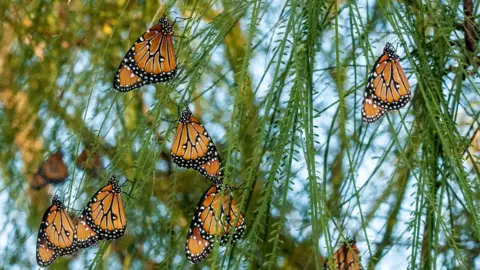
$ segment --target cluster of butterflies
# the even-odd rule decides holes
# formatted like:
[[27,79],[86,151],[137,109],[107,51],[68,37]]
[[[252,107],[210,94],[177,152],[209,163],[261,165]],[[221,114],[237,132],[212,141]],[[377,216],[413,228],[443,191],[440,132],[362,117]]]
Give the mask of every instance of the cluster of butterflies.
[[[246,228],[245,221],[230,193],[230,188],[223,187],[221,160],[215,146],[203,125],[195,118],[187,107],[180,113],[177,131],[174,139],[171,153],[174,162],[179,166],[196,170],[208,179],[212,181],[212,185],[208,188],[200,200],[190,226],[187,238],[185,250],[187,259],[193,263],[198,263],[205,259],[211,251],[216,240],[219,240],[221,245],[226,244],[231,238],[233,243],[242,237]],[[113,88],[120,92],[124,92],[136,89],[144,85],[169,81],[174,78],[177,69],[175,53],[173,43],[173,26],[164,15],[158,22],[139,37],[124,57],[118,68],[113,81]]]
[[[246,228],[245,220],[232,197],[229,187],[223,186],[221,160],[213,141],[204,127],[192,114],[188,107],[182,111],[178,121],[178,126],[171,151],[173,160],[178,166],[196,170],[213,182],[199,201],[188,232],[185,250],[187,259],[193,263],[202,262],[209,254],[217,240],[222,246],[230,241],[235,242],[243,236]],[[98,191],[87,204],[75,227],[65,207],[58,197],[54,197],[42,220],[38,236],[37,249],[37,261],[40,266],[48,266],[58,257],[72,254],[80,248],[85,248],[102,239],[116,239],[122,236],[126,227],[126,217],[124,211],[120,188],[115,177],[112,177],[107,185]],[[170,81],[175,75],[177,67],[175,53],[173,46],[173,27],[164,15],[159,21],[138,39],[124,57],[114,77],[113,88],[121,93],[132,90],[147,84]],[[63,182],[68,176],[67,167],[63,161],[63,157],[59,151],[51,155],[41,166],[38,175],[46,179],[53,179],[51,172],[56,175],[57,182]]]
[[397,110],[404,107],[410,99],[411,92],[409,83],[399,61],[399,57],[391,43],[387,43],[384,48],[383,53],[377,60],[373,66],[368,79],[364,95],[362,114],[363,121],[369,123],[377,121],[387,112],[393,110]]
[[[222,246],[230,241],[235,242],[243,236],[246,228],[245,220],[232,197],[230,188],[223,185],[221,160],[213,141],[204,127],[192,114],[188,107],[181,112],[171,152],[173,160],[178,166],[196,170],[212,182],[199,201],[188,232],[185,250],[187,259],[193,263],[202,262],[209,254],[217,240]],[[98,191],[86,206],[75,227],[64,206],[57,196],[53,198],[52,204],[45,213],[39,231],[37,247],[37,260],[39,265],[46,266],[59,256],[72,254],[79,248],[85,248],[102,239],[115,239],[122,236],[126,227],[126,219],[121,198],[121,191],[114,176],[107,185]],[[164,15],[158,22],[137,39],[122,60],[114,77],[113,88],[120,92],[127,92],[148,84],[170,81],[175,76],[177,69],[176,57],[173,44],[173,26]],[[405,74],[399,62],[399,58],[391,44],[387,43],[382,54],[375,63],[368,79],[364,97],[362,112],[363,121],[368,123],[375,122],[388,111],[397,110],[405,106],[410,99],[410,87]],[[334,262],[326,261],[324,267],[329,270],[332,265],[339,269],[360,269],[358,250],[353,242],[341,247],[333,256]],[[49,183],[66,180],[67,171],[61,155],[55,153],[43,164],[36,175]]]
[[[68,177],[68,168],[63,159],[63,154],[61,150],[57,150],[49,155],[45,161],[41,163],[39,167],[32,177],[30,184],[31,188],[35,190],[39,190],[48,185],[51,184],[55,185],[63,183]],[[97,176],[102,169],[100,157],[95,151],[90,151],[86,147],[76,159],[75,162],[78,167]]]
[[230,241],[235,242],[243,236],[246,228],[246,224],[244,219],[231,195],[230,188],[223,185],[222,175],[223,177],[221,159],[213,141],[204,127],[192,114],[188,107],[182,111],[178,121],[177,131],[173,141],[171,154],[174,162],[180,167],[191,168],[199,172],[208,179],[212,181],[212,185],[208,188],[201,198],[197,206],[188,231],[185,249],[185,253],[188,260],[193,263],[198,263],[202,261],[209,255],[216,241],[220,241],[220,245],[224,245]]
[[98,190],[88,202],[81,214],[74,223],[65,206],[58,196],[54,196],[52,200],[52,204],[48,207],[42,219],[38,234],[36,249],[37,262],[39,266],[44,267],[48,266],[57,258],[61,256],[71,255],[81,248],[86,248],[101,240],[111,240],[120,238],[124,234],[127,224],[123,203],[121,195],[122,191],[115,176],[112,176],[109,180],[107,185]]
[[356,245],[356,240],[349,240],[348,243],[344,242],[342,246],[337,250],[334,253],[331,259],[326,260],[324,264],[324,270],[363,270],[362,266],[360,262],[360,256],[359,251]]

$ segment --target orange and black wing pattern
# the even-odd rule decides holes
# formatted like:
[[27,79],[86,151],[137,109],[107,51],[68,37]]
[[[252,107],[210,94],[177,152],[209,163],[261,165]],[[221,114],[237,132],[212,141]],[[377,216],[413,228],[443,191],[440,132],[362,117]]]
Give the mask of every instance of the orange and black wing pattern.
[[66,180],[68,176],[68,169],[63,159],[63,155],[61,151],[57,151],[57,152],[50,154],[46,161],[40,166],[38,174],[50,183],[55,184],[59,184]]
[[132,71],[130,67],[129,67],[123,63],[122,63],[118,69],[115,75],[113,84],[114,88],[115,89],[120,92],[125,92],[130,91],[134,89],[139,88],[144,85],[152,83],[152,82],[144,80],[143,80]]
[[88,225],[86,217],[83,213],[79,218],[76,225],[75,230],[74,237],[75,245],[80,248],[87,248],[98,241],[99,240],[99,235]]
[[127,53],[122,61],[114,78],[113,87],[117,90],[123,92],[132,90],[146,84],[153,83],[166,82],[172,79],[176,73],[177,68],[176,61],[176,57],[173,45],[173,26],[164,15],[155,26],[153,26],[136,41]]
[[202,164],[197,167],[193,168],[198,171],[204,176],[208,179],[213,181],[213,183],[221,183],[221,177],[223,174],[222,169],[222,165],[221,161],[219,157],[217,157]]
[[[171,154],[172,154],[173,160],[178,166],[182,167],[198,169],[202,172],[202,169],[207,174],[211,174],[213,175],[220,174],[220,162],[217,150],[211,138],[205,128],[192,114],[188,107],[181,112],[176,133],[173,142]],[[200,165],[207,163],[208,161],[211,164],[199,169]]]
[[387,43],[382,54],[375,63],[369,76],[366,88],[366,97],[371,97],[374,104],[385,110],[396,110],[405,106],[410,99],[410,86],[405,73],[399,62],[399,57],[391,43]]
[[39,235],[37,241],[36,252],[37,264],[41,267],[46,267],[50,265],[57,257],[57,253],[51,248],[49,246],[47,243],[47,238],[43,235]]
[[73,254],[77,249],[76,245],[74,245],[74,225],[63,204],[57,196],[53,196],[52,204],[46,211],[41,222],[37,240],[37,261],[40,266],[45,266],[51,264],[56,257]]
[[379,106],[374,103],[371,97],[365,97],[363,102],[362,113],[362,117],[364,122],[370,123],[374,122],[378,120],[384,115],[386,111]]
[[192,220],[189,230],[185,248],[185,253],[188,260],[193,263],[198,263],[204,260],[208,256],[212,249],[214,244],[214,237],[210,235],[207,239],[202,235],[200,227],[195,226]]
[[126,216],[122,199],[122,191],[115,176],[112,176],[109,180],[107,185],[98,190],[90,200],[83,212],[82,218],[86,217],[86,224],[97,234],[100,239],[117,239],[124,235],[127,224]]
[[[208,253],[215,238],[220,239],[220,244],[225,245],[232,237],[232,242],[235,242],[243,236],[246,228],[246,224],[243,216],[239,210],[229,191],[225,190],[222,195],[220,185],[212,185],[203,195],[197,207],[190,226],[189,233],[187,238],[186,251],[187,258],[193,263],[197,263],[207,257]],[[203,252],[194,252],[199,250],[200,246],[204,247]],[[192,239],[200,239],[197,243]],[[212,242],[208,245],[206,241]],[[191,254],[201,254],[194,256]]]
[[324,270],[359,270],[363,269],[360,262],[360,258],[359,251],[356,245],[356,241],[350,241],[348,245],[345,243],[334,253],[332,257],[333,261],[327,260],[324,264]]

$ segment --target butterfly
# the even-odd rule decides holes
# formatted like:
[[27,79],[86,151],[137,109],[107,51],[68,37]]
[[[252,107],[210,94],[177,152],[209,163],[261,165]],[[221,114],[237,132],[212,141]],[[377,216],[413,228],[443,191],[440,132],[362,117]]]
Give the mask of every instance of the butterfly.
[[225,245],[231,237],[233,243],[242,237],[246,229],[245,219],[239,210],[228,189],[225,189],[223,195],[221,186],[217,184],[213,184],[204,194],[201,198],[198,204],[190,225],[186,243],[185,251],[187,259],[192,263],[196,263],[200,262],[206,258],[212,249],[216,238],[220,240],[220,244]]
[[170,80],[175,76],[177,68],[175,51],[173,45],[173,26],[164,15],[156,25],[152,26],[149,30],[139,37],[127,53],[120,64],[113,80],[113,88],[118,91],[123,92],[129,91],[140,87],[147,84],[162,82],[166,82]]
[[75,161],[78,167],[92,173],[96,176],[97,176],[102,169],[102,166],[100,156],[95,151],[91,151],[88,149],[86,147],[76,159]]
[[[109,180],[107,185],[98,190],[89,201],[82,213],[82,215],[79,220],[81,222],[86,220],[86,224],[97,234],[99,239],[108,239],[108,240],[120,238],[124,234],[127,224],[127,220],[121,195],[122,193],[121,189],[115,176],[112,176]],[[80,239],[80,235],[78,234],[78,238]],[[86,237],[88,242],[88,237]]]
[[410,99],[410,86],[403,69],[400,64],[398,56],[392,44],[387,43],[384,48],[383,53],[374,64],[369,76],[365,92],[365,98],[371,98],[374,104],[387,111],[400,109],[406,105]]
[[42,163],[38,171],[38,174],[51,184],[57,184],[61,183],[67,179],[68,175],[68,169],[63,159],[63,153],[60,151],[58,151],[53,153],[48,156],[47,160]]
[[74,225],[64,205],[57,196],[53,196],[52,203],[47,209],[43,216],[38,233],[37,244],[37,263],[41,266],[47,266],[50,264],[59,256],[69,255],[74,253],[77,249],[76,245],[74,245]]
[[203,125],[194,117],[187,106],[181,113],[178,122],[177,130],[173,141],[171,153],[174,161],[179,167],[193,168],[199,171],[203,175],[212,180],[218,180],[222,174],[221,167],[221,161],[217,150],[211,138]]
[[360,261],[359,251],[356,245],[355,240],[350,240],[348,246],[346,242],[334,253],[332,257],[333,261],[327,260],[324,264],[324,269],[329,270],[361,270],[362,268]]

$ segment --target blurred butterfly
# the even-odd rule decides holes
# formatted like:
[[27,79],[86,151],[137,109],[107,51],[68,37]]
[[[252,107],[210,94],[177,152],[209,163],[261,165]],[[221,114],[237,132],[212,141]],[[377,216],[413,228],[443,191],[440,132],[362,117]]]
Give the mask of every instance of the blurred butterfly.
[[192,113],[187,106],[181,113],[178,122],[177,130],[173,141],[171,154],[175,163],[180,167],[193,168],[200,171],[204,175],[210,179],[215,180],[222,174],[221,169],[221,162],[219,158],[218,152],[210,136],[204,127],[196,118],[192,116]]
[[58,184],[64,182],[68,176],[68,169],[66,165],[63,160],[63,154],[60,150],[49,155],[46,161],[43,162],[40,167],[38,173],[41,176],[50,183],[54,184]]
[[350,240],[348,246],[346,242],[334,253],[332,257],[333,261],[327,260],[324,264],[324,269],[329,270],[359,270],[363,269],[360,263],[360,258],[359,251],[356,245],[356,240]]
[[48,181],[46,180],[37,172],[37,173],[32,174],[30,180],[30,187],[35,190],[39,190],[47,185],[48,185]]
[[52,205],[48,207],[42,219],[39,230],[37,241],[37,261],[38,265],[44,267],[50,264],[59,256],[69,255],[74,253],[77,249],[76,245],[74,245],[74,228],[73,223],[65,208],[64,204],[59,200],[58,196],[54,196],[52,200]]
[[98,176],[98,175],[102,169],[102,166],[100,156],[94,151],[92,151],[88,150],[90,149],[84,148],[80,155],[77,157],[75,161],[77,166],[84,170],[93,174],[95,175],[93,176]]
[[384,48],[383,53],[374,64],[369,76],[364,98],[371,98],[374,104],[380,107],[384,110],[396,110],[405,106],[410,99],[410,86],[406,76],[400,64],[398,56],[392,44],[387,43]]
[[[124,234],[127,224],[127,222],[124,207],[121,195],[122,193],[121,189],[115,176],[112,176],[109,180],[107,185],[98,190],[90,200],[85,208],[81,217],[80,218],[80,222],[86,219],[86,223],[98,236],[98,238],[111,240],[120,238]],[[85,236],[86,241],[90,241],[88,236]],[[76,236],[80,239],[80,235]]]
[[173,27],[164,15],[155,26],[153,26],[138,39],[129,50],[120,64],[114,78],[113,84],[113,88],[118,91],[123,92],[129,91],[140,87],[147,84],[166,82],[172,79],[176,73],[176,57],[173,45]]
[[243,236],[246,228],[246,224],[244,219],[231,195],[229,190],[225,189],[222,195],[222,186],[214,184],[203,195],[198,204],[190,226],[187,238],[185,250],[186,256],[189,261],[193,263],[198,263],[204,260],[209,254],[213,247],[214,242],[216,238],[220,240],[220,244],[225,245],[231,237],[233,243]]

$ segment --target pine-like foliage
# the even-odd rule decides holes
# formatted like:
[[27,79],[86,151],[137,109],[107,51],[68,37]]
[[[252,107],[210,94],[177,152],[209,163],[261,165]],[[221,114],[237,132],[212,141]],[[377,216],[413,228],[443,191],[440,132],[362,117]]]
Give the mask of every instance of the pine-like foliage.
[[[125,235],[117,241],[101,243],[80,252],[75,256],[57,259],[51,268],[92,269],[177,269],[209,267],[217,269],[323,269],[323,264],[345,240],[355,237],[364,269],[479,269],[480,261],[480,121],[480,1],[328,1],[312,0],[260,1],[132,1],[118,0],[96,1],[17,1],[0,1],[0,214],[0,268],[11,269],[37,268],[35,260],[36,236],[41,217],[54,194],[61,196],[72,215],[77,215],[90,196],[114,173],[122,179],[128,224]],[[190,221],[200,196],[211,184],[198,173],[174,166],[170,153],[179,107],[187,104],[210,133],[224,162],[225,183],[236,187],[234,196],[245,215],[247,229],[243,240],[225,247],[216,246],[206,261],[192,266],[184,256],[184,246]],[[145,86],[136,91],[121,94],[113,91],[111,83],[119,63],[133,42],[164,14],[173,22],[179,71],[169,83]],[[412,87],[412,100],[405,108],[388,114],[375,124],[362,123],[361,106],[368,73],[387,42],[394,44]],[[63,184],[35,190],[30,187],[35,172],[48,155],[61,148],[70,175]],[[102,168],[87,170],[74,163],[85,147],[101,156]]]

